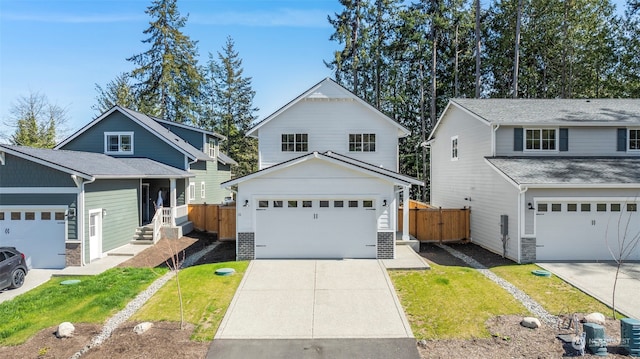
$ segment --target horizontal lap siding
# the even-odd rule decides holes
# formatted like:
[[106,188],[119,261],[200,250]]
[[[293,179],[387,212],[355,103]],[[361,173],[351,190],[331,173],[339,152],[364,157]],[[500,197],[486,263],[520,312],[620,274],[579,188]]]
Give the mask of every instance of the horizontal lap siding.
[[[308,133],[308,152],[319,151],[317,152],[332,151],[345,155],[379,166],[393,170],[397,170],[397,128],[383,118],[374,115],[371,111],[355,101],[341,100],[330,101],[325,100],[301,101],[259,129],[259,147],[261,167],[265,168],[301,155],[301,152],[281,152],[281,134],[286,133]],[[376,133],[376,152],[348,152],[349,133]]]
[[136,228],[139,224],[140,213],[139,212],[139,188],[140,184],[139,180],[100,180],[86,185],[85,206],[85,238],[88,240],[85,244],[85,258],[89,258],[89,247],[88,243],[89,233],[88,214],[90,210],[101,208],[106,209],[107,213],[103,218],[102,229],[103,252],[113,249],[126,244],[130,241],[135,232]]
[[[76,187],[76,186],[69,173],[62,172],[53,168],[46,166],[14,156],[10,154],[5,154],[5,164],[0,167],[0,187]],[[47,181],[43,181],[44,177]]]
[[568,151],[514,151],[514,127],[508,126],[500,126],[496,134],[496,155],[499,156],[594,156],[640,156],[640,152],[621,152],[617,151],[617,128],[611,127],[580,127],[558,126],[548,126],[551,128],[568,128]]
[[[196,193],[195,200],[191,201],[191,203],[201,204],[203,203],[214,204],[222,203],[224,197],[229,195],[229,191],[221,188],[220,183],[230,180],[231,176],[229,165],[223,165],[216,161],[200,161],[191,165],[191,173],[196,175],[196,177],[190,179],[190,183],[195,183]],[[206,185],[205,190],[205,198],[201,198],[201,182],[204,181]]]
[[[500,233],[500,215],[505,214],[509,216],[509,228],[508,257],[516,260],[518,248],[517,216],[518,190],[497,173],[486,163],[484,158],[491,155],[491,127],[482,121],[476,119],[451,105],[445,118],[443,118],[434,136],[435,140],[431,148],[431,174],[432,178],[431,205],[446,208],[456,208],[471,207],[471,235],[472,241],[497,253],[502,253],[502,243]],[[458,161],[451,161],[451,140],[452,136],[458,136]]]
[[90,128],[80,135],[65,145],[62,149],[100,153],[104,153],[104,132],[134,132],[134,155],[112,156],[115,157],[125,157],[148,158],[181,169],[185,169],[185,157],[177,150],[138,124],[119,112],[116,111]]

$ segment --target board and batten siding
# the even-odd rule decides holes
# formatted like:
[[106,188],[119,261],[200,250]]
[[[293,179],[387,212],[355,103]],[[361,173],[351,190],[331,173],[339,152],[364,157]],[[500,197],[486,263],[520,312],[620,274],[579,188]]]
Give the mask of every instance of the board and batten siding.
[[181,169],[185,169],[185,156],[177,150],[117,110],[91,127],[65,145],[60,149],[100,153],[104,153],[104,132],[134,132],[133,145],[134,155],[117,155],[109,154],[113,157],[124,157],[147,158]]
[[[189,179],[190,183],[195,183],[195,199],[190,201],[190,203],[199,204],[205,203],[212,204],[222,203],[224,197],[229,195],[229,191],[220,187],[220,183],[230,180],[231,176],[229,165],[223,165],[215,161],[199,161],[191,165],[191,170],[189,171],[197,176]],[[205,182],[205,197],[202,199],[201,192],[201,182]]]
[[568,128],[568,151],[514,151],[514,127],[501,125],[496,133],[496,156],[601,156],[640,156],[640,152],[633,152],[617,151],[617,127],[580,127],[558,126],[532,126],[531,128]]
[[[259,162],[260,170],[305,154],[301,152],[282,152],[281,147],[281,135],[303,133],[308,135],[308,152],[320,152],[331,151],[395,171],[398,169],[398,129],[386,120],[354,100],[346,99],[305,99],[295,104],[277,117],[264,124],[259,130]],[[349,152],[349,136],[351,134],[376,134],[376,152]]]
[[102,251],[103,253],[129,243],[132,238],[139,223],[140,215],[139,195],[140,181],[133,179],[131,180],[98,180],[85,186],[85,211],[84,216],[85,230],[85,258],[89,258],[89,210],[100,209],[106,210],[106,215],[102,219]]
[[5,156],[5,164],[0,167],[0,187],[75,187],[76,186],[69,173],[67,173],[7,153]]
[[[312,159],[303,163],[271,173],[238,184],[237,213],[237,220],[236,227],[238,232],[253,232],[255,222],[254,215],[258,199],[288,199],[307,200],[330,199],[344,200],[349,198],[356,199],[370,199],[375,201],[376,217],[379,223],[390,227],[377,229],[381,230],[395,232],[397,219],[395,215],[397,206],[395,199],[394,185],[390,182],[317,159]],[[387,207],[381,207],[381,202],[386,199],[388,203]],[[384,222],[379,220],[385,215],[392,218],[384,218]],[[244,207],[245,200],[249,200],[249,205]]]
[[[507,247],[507,257],[517,260],[518,252],[518,190],[495,171],[485,161],[485,157],[492,156],[491,135],[492,128],[489,124],[474,118],[465,112],[452,105],[441,120],[431,146],[431,204],[437,207],[450,208],[471,207],[471,233],[472,241],[494,252],[502,254],[503,250],[500,232],[500,215],[509,215],[509,239]],[[451,147],[451,138],[458,135],[458,160],[452,160]]]

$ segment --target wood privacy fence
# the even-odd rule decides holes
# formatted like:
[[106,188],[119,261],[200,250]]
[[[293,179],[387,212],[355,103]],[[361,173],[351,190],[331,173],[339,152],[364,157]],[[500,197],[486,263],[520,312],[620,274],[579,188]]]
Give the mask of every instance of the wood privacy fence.
[[212,232],[218,234],[218,240],[235,240],[236,232],[236,210],[235,206],[226,206],[203,204],[189,204],[188,216],[189,220],[193,223],[195,228],[202,231]]
[[[412,236],[421,241],[449,241],[466,240],[470,238],[470,209],[466,208],[462,209],[446,209],[431,207],[420,202],[410,201],[409,211],[409,232]],[[401,232],[403,228],[402,218],[403,210],[401,207],[398,211],[398,228]]]

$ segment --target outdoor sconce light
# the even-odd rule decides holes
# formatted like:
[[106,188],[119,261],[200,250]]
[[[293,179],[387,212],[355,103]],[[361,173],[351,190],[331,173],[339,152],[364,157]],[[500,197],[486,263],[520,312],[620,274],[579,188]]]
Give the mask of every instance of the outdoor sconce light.
[[382,203],[382,206],[385,207],[387,206],[387,201],[385,198]]
[[536,208],[534,208],[532,203],[530,201],[528,204],[528,208],[529,210],[533,210]]
[[248,207],[249,205],[249,200],[245,200],[243,207]]
[[74,208],[69,208],[67,212],[67,217],[70,218],[75,218],[76,216],[76,209]]
[[104,209],[102,211],[102,216],[105,217],[106,217],[107,213],[107,211],[108,210]]

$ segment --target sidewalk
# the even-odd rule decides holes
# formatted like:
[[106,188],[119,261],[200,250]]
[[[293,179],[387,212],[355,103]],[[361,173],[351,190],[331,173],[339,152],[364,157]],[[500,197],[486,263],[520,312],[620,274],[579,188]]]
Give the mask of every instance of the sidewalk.
[[97,275],[126,261],[149,247],[151,245],[138,245],[128,244],[105,253],[104,257],[94,261],[84,266],[72,266],[61,269],[34,269],[30,270],[25,278],[25,282],[22,287],[15,289],[7,289],[0,292],[0,303],[10,300],[39,286],[45,283],[53,276],[74,276]]

